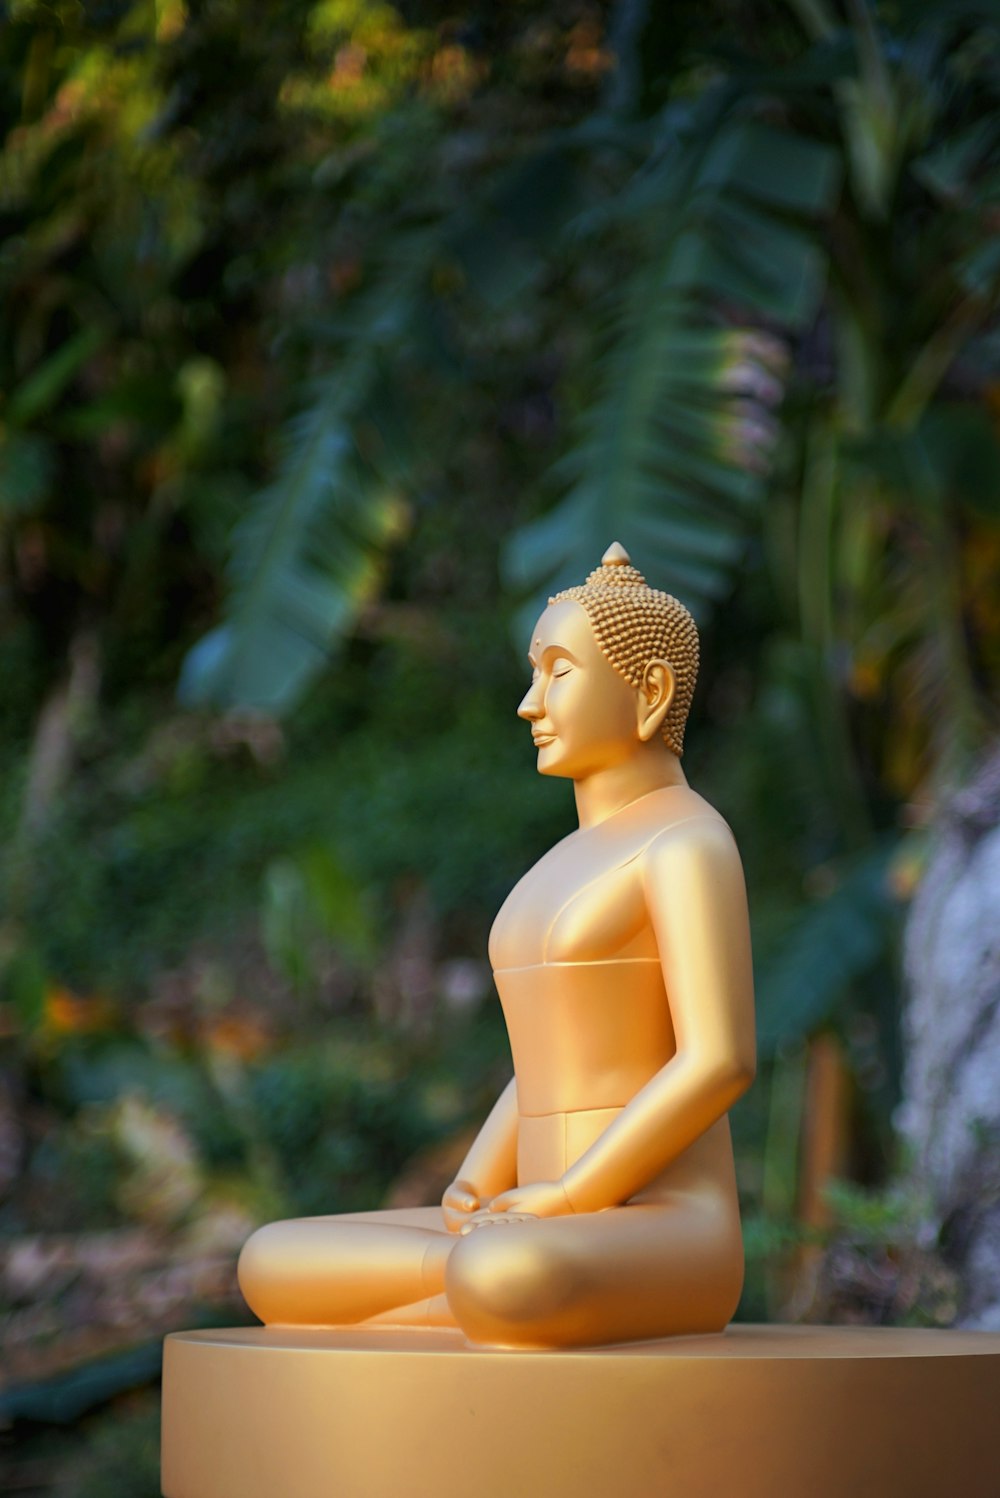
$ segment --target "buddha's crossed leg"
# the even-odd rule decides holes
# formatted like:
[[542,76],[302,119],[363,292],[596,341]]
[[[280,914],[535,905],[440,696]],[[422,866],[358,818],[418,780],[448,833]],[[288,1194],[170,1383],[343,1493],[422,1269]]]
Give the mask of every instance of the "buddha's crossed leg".
[[265,1322],[332,1325],[375,1321],[400,1324],[458,1324],[472,1341],[493,1345],[546,1347],[577,1346],[722,1330],[734,1312],[742,1284],[742,1249],[736,1213],[716,1197],[678,1196],[661,1202],[630,1205],[598,1213],[529,1221],[491,1222],[460,1236],[446,1233],[439,1208],[379,1212],[272,1224],[253,1235],[240,1260],[240,1283],[250,1306]]
[[705,1202],[696,1200],[625,1206],[600,1213],[540,1220],[504,1228],[488,1226],[468,1234],[447,1264],[445,1281],[449,1304],[460,1325],[472,1341],[504,1345],[567,1347],[721,1330],[732,1316],[742,1287],[742,1249],[737,1222],[729,1224]]
[[267,1324],[328,1325],[354,1324],[427,1299],[443,1292],[445,1263],[457,1240],[445,1229],[440,1208],[432,1207],[318,1217],[276,1222],[257,1230],[243,1247],[238,1266],[239,1285],[251,1309]]

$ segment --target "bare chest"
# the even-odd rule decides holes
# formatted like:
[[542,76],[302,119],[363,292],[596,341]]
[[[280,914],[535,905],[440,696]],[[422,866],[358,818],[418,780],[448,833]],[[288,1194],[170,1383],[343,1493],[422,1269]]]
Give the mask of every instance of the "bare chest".
[[495,970],[551,963],[607,961],[619,957],[656,957],[656,947],[649,920],[643,882],[642,858],[649,836],[601,835],[602,829],[572,835],[555,847],[517,883],[498,914],[490,938],[490,960]]

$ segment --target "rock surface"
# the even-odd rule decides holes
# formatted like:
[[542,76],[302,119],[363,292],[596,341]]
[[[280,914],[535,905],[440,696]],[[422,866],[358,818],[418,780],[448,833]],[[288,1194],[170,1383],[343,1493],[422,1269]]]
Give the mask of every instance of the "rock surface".
[[995,752],[970,784],[952,799],[941,817],[934,847],[907,923],[903,956],[909,997],[904,1023],[906,1057],[901,1126],[913,1149],[918,1183],[928,1194],[947,1257],[960,1274],[964,1290],[958,1324],[982,1330],[1000,1330],[1000,752]]

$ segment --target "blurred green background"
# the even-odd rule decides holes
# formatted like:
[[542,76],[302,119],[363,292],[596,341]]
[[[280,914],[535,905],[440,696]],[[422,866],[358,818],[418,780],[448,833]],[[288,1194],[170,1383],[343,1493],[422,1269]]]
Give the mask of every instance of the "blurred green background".
[[4,1491],[147,1498],[156,1493],[156,1375],[163,1332],[242,1316],[232,1264],[253,1224],[278,1216],[435,1199],[506,1075],[505,1040],[485,958],[490,918],[525,866],[573,826],[570,787],[537,778],[518,703],[526,622],[550,590],[583,579],[613,538],[699,617],[704,660],[684,765],[735,828],[750,886],[759,997],[762,1074],[734,1117],[749,1260],[742,1317],[947,1324],[963,1290],[939,1243],[929,1240],[893,1123],[901,1086],[899,939],[938,805],[996,736],[1000,646],[1000,39],[996,6],[960,3],[524,0],[451,6],[434,0],[25,0],[0,6],[0,820],[0,1316]]

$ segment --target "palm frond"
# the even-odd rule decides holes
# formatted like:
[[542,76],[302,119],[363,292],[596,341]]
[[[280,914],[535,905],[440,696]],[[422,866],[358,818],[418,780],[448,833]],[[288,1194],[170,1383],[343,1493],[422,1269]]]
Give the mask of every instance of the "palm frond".
[[528,598],[524,615],[534,614],[547,593],[582,578],[614,537],[634,552],[652,582],[679,595],[702,617],[730,588],[763,487],[775,427],[771,409],[780,397],[784,347],[772,333],[727,324],[734,310],[782,329],[800,328],[812,316],[822,288],[823,259],[808,225],[829,207],[837,184],[833,160],[827,149],[722,107],[707,127],[680,114],[662,156],[638,175],[614,209],[616,219],[638,226],[649,249],[644,265],[629,279],[614,318],[596,399],[580,418],[576,443],[558,465],[557,476],[567,491],[552,511],[516,531],[505,550],[504,571],[512,588]]
[[881,845],[853,862],[831,895],[803,909],[777,950],[757,966],[756,985],[758,1041],[762,1056],[772,1055],[778,1047],[801,1038],[825,1022],[851,983],[867,974],[889,950],[894,928],[890,916],[894,905],[887,874],[898,845]]
[[317,384],[313,401],[285,430],[283,460],[272,483],[253,499],[233,538],[225,618],[187,653],[178,692],[186,706],[247,707],[279,714],[287,710],[321,671],[377,588],[385,555],[405,527],[406,508],[399,488],[400,438],[387,369],[387,354],[405,338],[432,250],[432,238],[424,231],[401,242],[380,282],[361,303],[340,367]]

